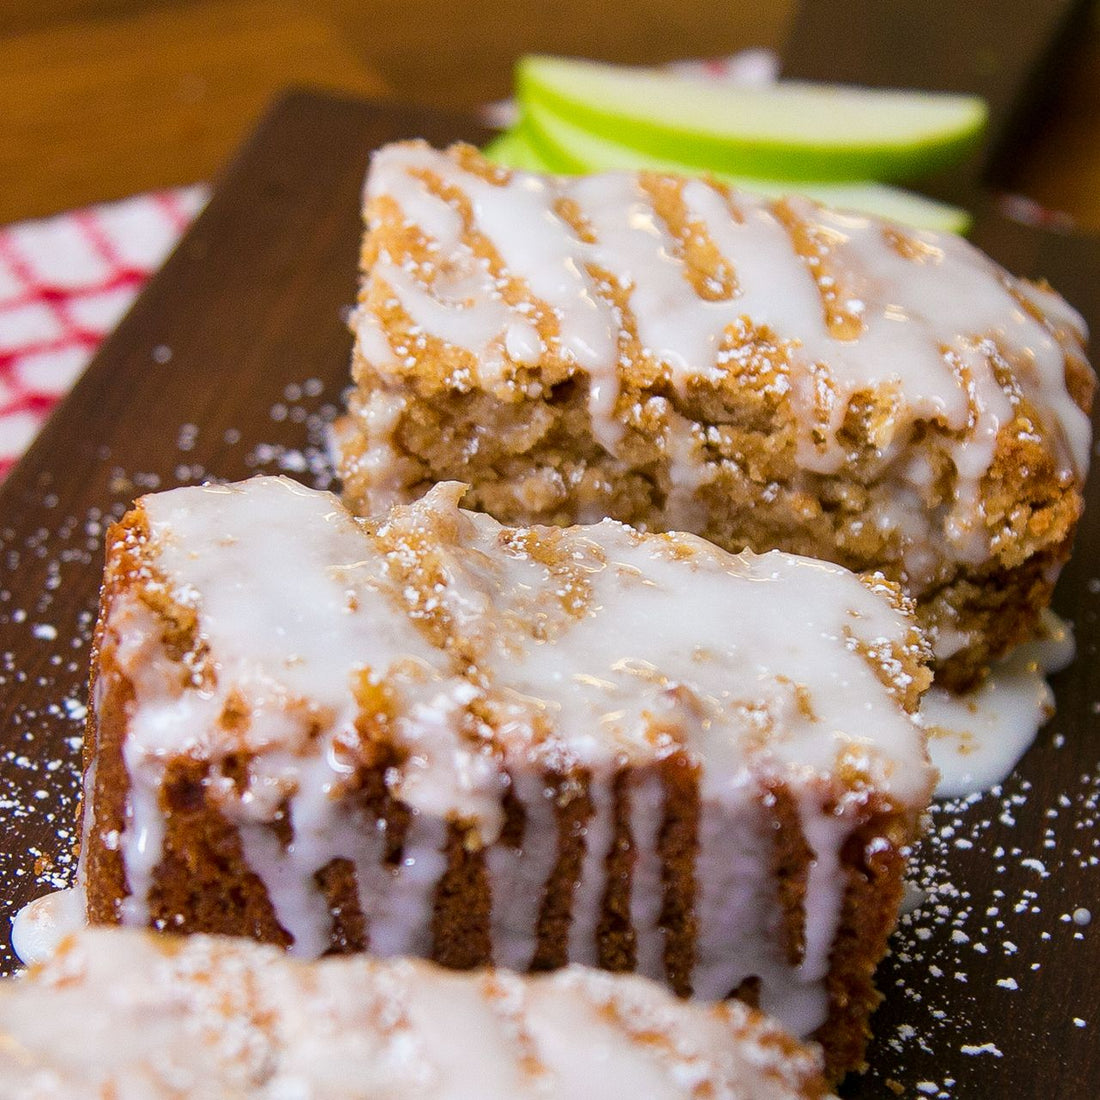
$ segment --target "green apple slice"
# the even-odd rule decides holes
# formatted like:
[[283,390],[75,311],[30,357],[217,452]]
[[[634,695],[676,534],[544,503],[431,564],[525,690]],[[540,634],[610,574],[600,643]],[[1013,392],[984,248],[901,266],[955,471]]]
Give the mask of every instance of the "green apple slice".
[[972,96],[790,83],[756,86],[713,85],[660,71],[626,68],[597,62],[529,55],[517,67],[517,92],[522,105],[541,104],[566,119],[643,152],[716,171],[774,179],[845,180],[890,180],[925,174],[962,157],[979,141],[988,114],[983,100]]
[[[653,170],[683,175],[699,174],[699,169],[670,160],[655,157],[604,139],[555,115],[541,106],[530,104],[525,107],[520,125],[509,132],[511,141],[524,148],[536,169],[568,174],[580,174],[605,170]],[[770,180],[711,173],[715,177],[747,191],[773,198],[796,192],[838,209],[873,215],[914,227],[963,234],[969,227],[971,219],[967,211],[899,188],[872,182],[834,183]],[[516,161],[512,167],[529,167]]]
[[553,172],[553,168],[542,156],[530,139],[527,130],[518,126],[498,134],[483,147],[482,152],[485,157],[494,163],[507,167],[537,172]]

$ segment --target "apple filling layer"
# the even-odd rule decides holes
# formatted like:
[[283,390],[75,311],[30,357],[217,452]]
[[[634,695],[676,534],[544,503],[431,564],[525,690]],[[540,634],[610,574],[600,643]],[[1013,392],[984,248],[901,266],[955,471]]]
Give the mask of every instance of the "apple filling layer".
[[355,319],[354,390],[348,415],[336,430],[339,463],[348,505],[364,513],[417,497],[442,478],[470,483],[468,503],[506,522],[587,522],[607,515],[649,530],[690,529],[731,550],[778,548],[884,573],[913,595],[947,682],[973,683],[993,657],[1032,633],[1072,539],[1089,452],[1092,373],[1083,356],[1084,323],[1054,292],[1008,275],[963,240],[828,210],[798,197],[772,201],[747,196],[713,181],[647,173],[549,178],[488,165],[470,146],[439,152],[414,141],[377,152],[367,182],[362,292]]

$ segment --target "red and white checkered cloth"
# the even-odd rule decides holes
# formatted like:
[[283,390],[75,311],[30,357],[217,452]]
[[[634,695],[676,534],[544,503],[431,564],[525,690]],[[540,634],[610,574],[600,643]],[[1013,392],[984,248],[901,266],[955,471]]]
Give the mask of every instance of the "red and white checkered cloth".
[[87,208],[39,221],[24,222],[0,229],[0,480],[16,463],[58,401],[65,396],[101,342],[122,316],[151,274],[156,271],[207,198],[207,187],[196,185]]

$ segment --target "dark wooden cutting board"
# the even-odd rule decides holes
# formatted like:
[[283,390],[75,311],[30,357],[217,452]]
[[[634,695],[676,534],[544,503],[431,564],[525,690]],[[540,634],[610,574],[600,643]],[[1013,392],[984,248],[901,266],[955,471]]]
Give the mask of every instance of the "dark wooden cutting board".
[[[282,470],[319,485],[328,477],[319,442],[346,383],[350,342],[342,315],[354,297],[360,185],[370,150],[388,139],[421,135],[437,143],[482,136],[467,120],[300,93],[279,102],[226,173],[207,208],[0,491],[0,777],[0,970],[13,969],[7,919],[26,901],[71,878],[85,681],[105,522],[147,489]],[[914,1096],[1078,1098],[1100,1092],[1100,1019],[1094,977],[1100,967],[1100,746],[1097,736],[1100,581],[1100,501],[1093,500],[1059,594],[1059,609],[1076,623],[1080,657],[1057,681],[1059,713],[1002,792],[934,813],[933,832],[914,862],[934,897],[901,928],[880,980],[887,1000],[878,1014],[869,1074],[844,1088],[848,1097]],[[1096,243],[1035,233],[989,214],[978,223],[977,238],[1017,272],[1049,276],[1099,326]],[[1095,911],[1095,925],[1075,923],[1073,913]]]

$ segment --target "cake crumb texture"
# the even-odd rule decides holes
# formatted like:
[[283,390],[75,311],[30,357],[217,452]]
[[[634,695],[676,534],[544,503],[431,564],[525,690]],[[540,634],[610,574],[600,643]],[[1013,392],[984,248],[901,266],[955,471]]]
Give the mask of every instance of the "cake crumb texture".
[[1088,464],[1093,374],[1084,357],[1084,322],[1049,287],[1014,278],[960,238],[831,211],[796,196],[767,202],[713,181],[643,173],[547,178],[487,164],[467,145],[440,152],[413,141],[376,152],[366,186],[366,221],[349,413],[337,428],[336,446],[346,502],[363,515],[419,496],[440,479],[470,483],[466,504],[510,523],[578,523],[610,516],[646,530],[691,530],[732,551],[780,549],[884,573],[914,596],[944,681],[960,689],[980,678],[990,661],[1032,634],[1072,540]]

